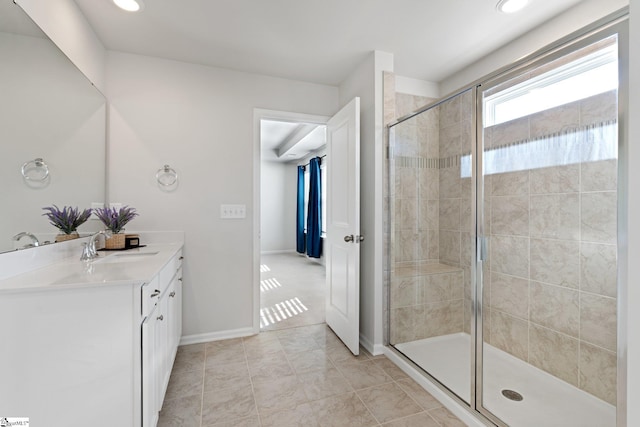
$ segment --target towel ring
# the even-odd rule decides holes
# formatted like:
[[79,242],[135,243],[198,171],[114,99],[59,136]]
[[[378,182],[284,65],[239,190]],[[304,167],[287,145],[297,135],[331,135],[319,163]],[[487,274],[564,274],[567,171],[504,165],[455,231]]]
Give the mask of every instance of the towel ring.
[[[48,178],[49,174],[49,169],[47,165],[42,158],[36,158],[36,159],[26,162],[22,166],[21,173],[25,180],[30,181],[39,182],[43,182]],[[30,170],[41,170],[40,174],[33,177],[28,174]]]
[[177,183],[178,175],[176,171],[168,165],[164,165],[163,168],[159,169],[156,174],[156,179],[159,185],[167,187],[171,186]]

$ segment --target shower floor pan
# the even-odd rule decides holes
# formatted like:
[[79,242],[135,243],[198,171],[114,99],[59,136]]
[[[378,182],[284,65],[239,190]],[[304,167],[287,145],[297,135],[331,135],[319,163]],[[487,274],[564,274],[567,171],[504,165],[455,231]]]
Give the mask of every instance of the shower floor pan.
[[[591,427],[616,426],[616,411],[615,407],[545,372],[490,345],[484,345],[484,407],[509,425],[515,427],[550,427],[554,426],[571,427]],[[395,347],[464,400],[470,402],[470,336],[464,332],[394,345]],[[519,401],[510,400],[502,394],[502,390],[512,390],[522,395],[523,400]]]

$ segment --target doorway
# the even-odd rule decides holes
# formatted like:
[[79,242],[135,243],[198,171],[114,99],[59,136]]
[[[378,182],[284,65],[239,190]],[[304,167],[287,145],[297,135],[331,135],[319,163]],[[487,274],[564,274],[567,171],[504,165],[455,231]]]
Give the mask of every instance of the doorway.
[[[260,277],[261,235],[261,216],[260,212],[262,197],[261,184],[261,159],[260,140],[262,120],[290,121],[293,115],[299,123],[326,125],[326,180],[324,197],[326,205],[325,215],[321,213],[322,184],[321,157],[314,153],[310,160],[309,207],[307,229],[303,229],[304,218],[300,214],[304,207],[301,193],[296,194],[296,251],[303,253],[301,247],[305,245],[308,256],[316,258],[323,254],[326,261],[325,302],[326,323],[355,355],[359,355],[360,318],[360,244],[364,239],[360,231],[360,97],[355,97],[330,118],[315,118],[307,115],[255,110],[254,115],[254,181],[254,230],[258,231],[254,238],[254,332],[260,332],[260,289],[258,285]],[[304,181],[301,168],[297,168],[297,188],[301,188]],[[321,216],[326,217],[326,235],[322,237]],[[288,148],[288,144],[283,144],[283,151]]]
[[[298,204],[305,207],[301,213],[306,225],[309,183],[309,161],[313,158],[324,159],[326,150],[326,118],[292,113],[264,112],[259,117],[260,167],[260,188],[259,299],[259,331],[284,329],[321,323],[325,323],[325,265],[323,256],[309,257],[305,248],[297,248],[297,216]],[[301,194],[305,195],[303,200],[298,201],[298,171],[303,174]],[[324,173],[325,163],[321,162],[321,173]],[[307,235],[305,227],[303,237]]]

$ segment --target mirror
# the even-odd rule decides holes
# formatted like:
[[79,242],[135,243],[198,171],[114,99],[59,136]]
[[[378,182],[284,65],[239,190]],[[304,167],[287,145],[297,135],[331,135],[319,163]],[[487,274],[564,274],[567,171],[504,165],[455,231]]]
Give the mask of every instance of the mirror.
[[[106,99],[27,15],[20,7],[11,2],[0,2],[0,132],[0,198],[3,207],[0,213],[0,253],[24,247],[30,240],[26,237],[17,242],[11,238],[19,232],[32,232],[42,244],[46,241],[54,242],[58,230],[49,223],[42,208],[48,206],[90,208],[93,202],[103,203],[105,199],[105,163]],[[78,228],[79,234],[84,235],[101,228],[98,220],[90,219]]]

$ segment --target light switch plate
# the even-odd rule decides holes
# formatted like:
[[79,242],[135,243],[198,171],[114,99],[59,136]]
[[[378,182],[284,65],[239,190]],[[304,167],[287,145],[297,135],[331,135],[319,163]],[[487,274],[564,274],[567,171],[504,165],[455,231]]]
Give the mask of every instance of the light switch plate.
[[224,204],[220,206],[220,219],[239,219],[246,218],[246,205],[238,205]]

